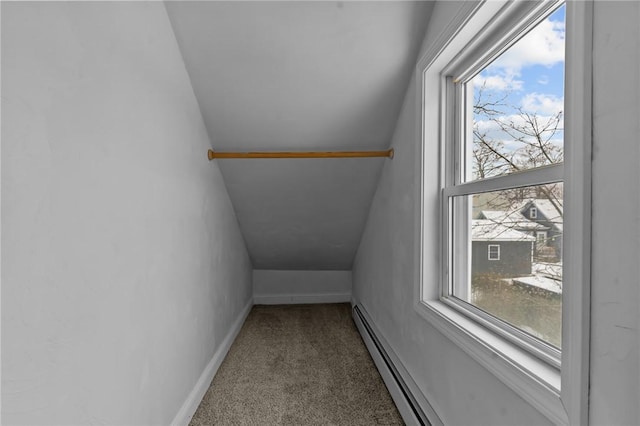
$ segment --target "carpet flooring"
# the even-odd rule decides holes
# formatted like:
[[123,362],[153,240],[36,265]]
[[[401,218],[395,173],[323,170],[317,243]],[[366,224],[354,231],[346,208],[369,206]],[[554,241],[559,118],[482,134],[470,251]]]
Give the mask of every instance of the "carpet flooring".
[[254,306],[190,423],[190,426],[219,425],[403,425],[402,420],[353,322],[349,303],[348,304]]

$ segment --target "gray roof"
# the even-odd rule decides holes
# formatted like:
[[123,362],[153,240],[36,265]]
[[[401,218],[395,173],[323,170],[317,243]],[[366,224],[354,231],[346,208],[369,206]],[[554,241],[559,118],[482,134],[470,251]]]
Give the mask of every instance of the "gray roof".
[[485,219],[490,220],[495,223],[499,223],[509,227],[527,231],[542,230],[548,229],[549,228],[528,219],[519,211],[482,210],[478,219]]
[[501,223],[486,219],[477,219],[472,221],[472,225],[471,229],[472,241],[536,241],[535,237],[518,230],[513,226],[508,226]]

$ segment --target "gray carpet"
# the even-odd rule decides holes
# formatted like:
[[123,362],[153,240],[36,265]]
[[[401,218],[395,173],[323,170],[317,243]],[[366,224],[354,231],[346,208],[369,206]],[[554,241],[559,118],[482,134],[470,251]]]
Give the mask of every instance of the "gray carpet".
[[191,422],[192,426],[217,425],[402,425],[402,420],[353,322],[349,303],[317,305],[254,306],[236,340],[218,371]]

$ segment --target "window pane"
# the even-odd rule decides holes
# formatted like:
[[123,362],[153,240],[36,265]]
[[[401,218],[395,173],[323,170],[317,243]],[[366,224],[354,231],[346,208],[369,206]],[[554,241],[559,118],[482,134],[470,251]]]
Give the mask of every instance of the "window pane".
[[465,95],[467,102],[464,159],[465,166],[462,172],[462,181],[469,181],[508,174],[514,172],[562,162],[563,158],[565,31],[565,6],[561,6],[489,65],[464,84]]
[[[455,251],[452,255],[454,280],[453,295],[559,348],[561,344],[562,258],[563,210],[563,183],[526,187],[459,197],[454,198],[454,224],[453,234]],[[531,217],[531,207],[535,207],[536,215]]]

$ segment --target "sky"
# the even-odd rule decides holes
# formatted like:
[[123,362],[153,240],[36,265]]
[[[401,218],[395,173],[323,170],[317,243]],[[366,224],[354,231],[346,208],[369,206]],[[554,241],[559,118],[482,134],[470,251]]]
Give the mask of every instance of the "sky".
[[[534,113],[544,119],[564,110],[564,69],[565,47],[565,5],[555,11],[473,78],[473,86],[477,92],[478,87],[484,86],[484,96],[490,96],[499,99],[507,95],[505,103],[513,107],[503,107],[504,118],[518,121],[518,112],[515,107],[521,108],[523,112]],[[506,137],[497,130],[497,125],[486,120],[482,117],[476,115],[475,120],[479,128],[489,131],[493,138],[504,140]],[[555,145],[563,146],[563,134],[560,130],[553,137]],[[518,146],[505,139],[505,146],[509,149],[516,150]]]

